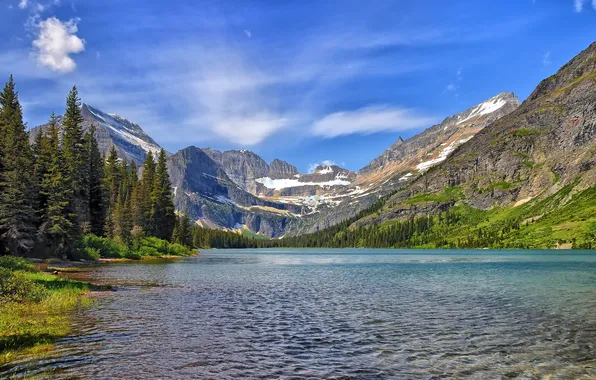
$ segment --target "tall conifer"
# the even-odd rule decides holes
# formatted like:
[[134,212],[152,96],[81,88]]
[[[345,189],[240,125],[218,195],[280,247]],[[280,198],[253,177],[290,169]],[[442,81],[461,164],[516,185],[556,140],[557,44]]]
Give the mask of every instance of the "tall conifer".
[[36,230],[35,221],[36,217],[34,208],[36,196],[35,192],[36,188],[33,171],[33,154],[22,117],[22,110],[12,75],[0,95],[0,116],[1,152],[2,162],[0,176],[0,238],[7,249],[13,254],[25,254],[33,247]]
[[152,223],[154,228],[153,235],[159,238],[167,240],[171,239],[175,225],[176,219],[171,189],[171,184],[167,170],[165,151],[161,148],[156,168],[154,184],[152,196],[153,205],[152,214]]
[[64,165],[64,158],[60,147],[59,134],[55,115],[52,114],[47,134],[47,168],[40,185],[40,196],[46,199],[46,206],[42,214],[39,234],[43,244],[53,254],[57,256],[70,255],[76,248],[78,236],[70,234],[77,222],[76,214],[72,212],[74,199],[73,192]]
[[92,126],[90,130],[85,133],[84,138],[84,150],[85,154],[87,179],[85,183],[87,187],[85,194],[87,197],[87,204],[89,216],[89,232],[99,236],[103,235],[106,213],[102,182],[103,170],[103,162],[95,135],[95,126]]
[[89,219],[86,190],[86,167],[82,126],[83,118],[81,112],[81,103],[76,86],[73,86],[67,98],[65,115],[62,121],[63,127],[62,151],[67,176],[71,183],[71,188],[73,189],[75,212],[79,217],[79,224],[88,223]]

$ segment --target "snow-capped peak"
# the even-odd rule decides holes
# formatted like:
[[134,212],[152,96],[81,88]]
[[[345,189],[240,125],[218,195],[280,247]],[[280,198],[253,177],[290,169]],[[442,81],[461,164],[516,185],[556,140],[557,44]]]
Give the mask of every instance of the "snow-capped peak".
[[508,99],[506,98],[506,94],[500,94],[481,103],[473,108],[472,109],[468,116],[461,120],[459,120],[463,115],[458,115],[458,124],[463,123],[475,117],[490,114],[497,111],[508,103]]
[[116,114],[105,113],[93,107],[83,103],[83,108],[86,109],[96,122],[106,129],[112,138],[116,141],[123,140],[127,144],[131,144],[139,147],[146,152],[151,152],[155,154],[159,153],[161,147],[136,124]]

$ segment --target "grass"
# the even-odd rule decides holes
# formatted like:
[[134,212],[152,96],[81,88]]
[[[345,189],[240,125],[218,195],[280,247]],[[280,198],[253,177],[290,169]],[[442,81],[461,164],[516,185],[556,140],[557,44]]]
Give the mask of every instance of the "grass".
[[24,260],[6,256],[1,256],[0,261],[0,267],[2,278],[0,282],[0,365],[25,357],[40,356],[52,349],[54,341],[71,333],[70,317],[76,309],[90,305],[92,301],[84,295],[95,287],[90,284],[58,277],[50,274],[37,271],[31,264]]
[[470,238],[478,237],[484,241],[478,246],[493,248],[552,248],[566,243],[574,248],[596,248],[596,188],[594,187],[572,194],[575,182],[564,187],[554,194],[542,199],[535,199],[518,207],[494,208],[487,211],[476,209],[469,206],[456,206],[450,210],[457,215],[457,222],[451,224],[437,223],[428,231],[425,241],[417,247],[423,248],[446,247],[465,247],[470,245]]

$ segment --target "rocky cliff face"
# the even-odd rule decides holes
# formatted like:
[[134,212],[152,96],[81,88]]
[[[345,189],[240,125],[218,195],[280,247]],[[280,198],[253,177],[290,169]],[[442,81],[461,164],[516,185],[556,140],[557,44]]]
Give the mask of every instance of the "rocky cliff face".
[[491,123],[510,113],[519,106],[519,101],[513,93],[502,93],[483,102],[461,113],[446,118],[442,123],[432,126],[421,133],[405,141],[400,138],[398,141],[368,165],[359,171],[359,183],[365,183],[375,177],[386,178],[407,170],[414,174],[426,170],[444,160],[454,150],[460,145],[467,141]]
[[[545,197],[556,192],[566,185],[574,183],[573,191],[569,193],[567,199],[575,192],[594,186],[596,181],[596,42],[562,68],[554,75],[542,81],[531,95],[519,108],[480,131],[470,141],[456,149],[445,162],[429,170],[393,197],[386,208],[374,218],[369,218],[363,223],[377,223],[390,219],[403,218],[413,214],[438,212],[455,204],[466,204],[483,210],[496,206],[517,206],[537,197]],[[419,199],[434,199],[434,201],[414,204],[406,201],[415,196]]]
[[[81,112],[83,119],[82,127],[84,131],[89,130],[93,124],[96,128],[96,137],[99,146],[100,152],[107,156],[114,145],[120,158],[125,158],[129,161],[134,160],[137,164],[141,164],[144,160],[147,152],[151,151],[155,154],[159,152],[160,146],[149,136],[144,132],[140,126],[115,114],[109,114],[92,107],[84,103],[81,108]],[[40,129],[48,128],[46,124],[31,129],[29,137],[32,143]],[[61,128],[62,117],[57,118]]]
[[459,146],[464,144],[490,124],[515,110],[520,104],[514,93],[502,93],[462,112],[446,118],[442,123],[433,126],[405,141],[401,138],[382,154],[361,170],[351,179],[351,183],[333,198],[333,207],[321,208],[318,217],[304,218],[292,234],[309,233],[332,226],[355,215],[360,211],[374,204],[379,198],[404,187],[430,169],[447,159]]
[[285,161],[277,159],[275,159],[270,163],[268,171],[266,175],[260,177],[268,177],[274,179],[292,178],[299,174],[299,172],[296,167],[290,164]]
[[[246,178],[243,171],[232,171],[236,176],[236,181],[229,177],[220,162],[227,163],[235,169],[237,164],[239,168],[257,168],[258,159],[249,154],[254,160],[249,164],[239,159],[234,153],[225,158],[217,155],[217,151],[211,150],[207,151],[191,146],[171,155],[168,160],[168,169],[174,191],[174,202],[177,210],[188,214],[190,218],[205,227],[231,229],[248,229],[254,232],[270,237],[278,237],[284,234],[286,229],[303,213],[303,208],[297,205],[277,203],[258,198],[241,188],[236,182]],[[218,163],[212,157],[219,159]]]
[[269,171],[269,167],[263,159],[255,153],[247,150],[233,150],[223,152],[208,148],[203,150],[207,154],[222,168],[231,180],[243,189],[251,193],[256,193],[256,179],[267,175]]

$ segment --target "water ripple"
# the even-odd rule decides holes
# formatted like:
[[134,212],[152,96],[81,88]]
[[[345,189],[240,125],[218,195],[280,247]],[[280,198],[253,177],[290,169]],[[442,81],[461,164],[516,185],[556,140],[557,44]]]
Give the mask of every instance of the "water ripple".
[[99,299],[97,306],[75,316],[77,335],[59,341],[56,349],[46,358],[25,360],[0,368],[0,377],[83,378],[106,379],[186,378],[325,379],[569,379],[596,379],[596,261],[592,255],[574,256],[503,254],[469,251],[450,253],[398,253],[310,251],[303,255],[280,253],[217,251],[181,262],[159,265],[111,265],[100,268],[95,276],[108,283],[117,279],[131,284],[144,282],[164,285],[157,287],[128,286]]

